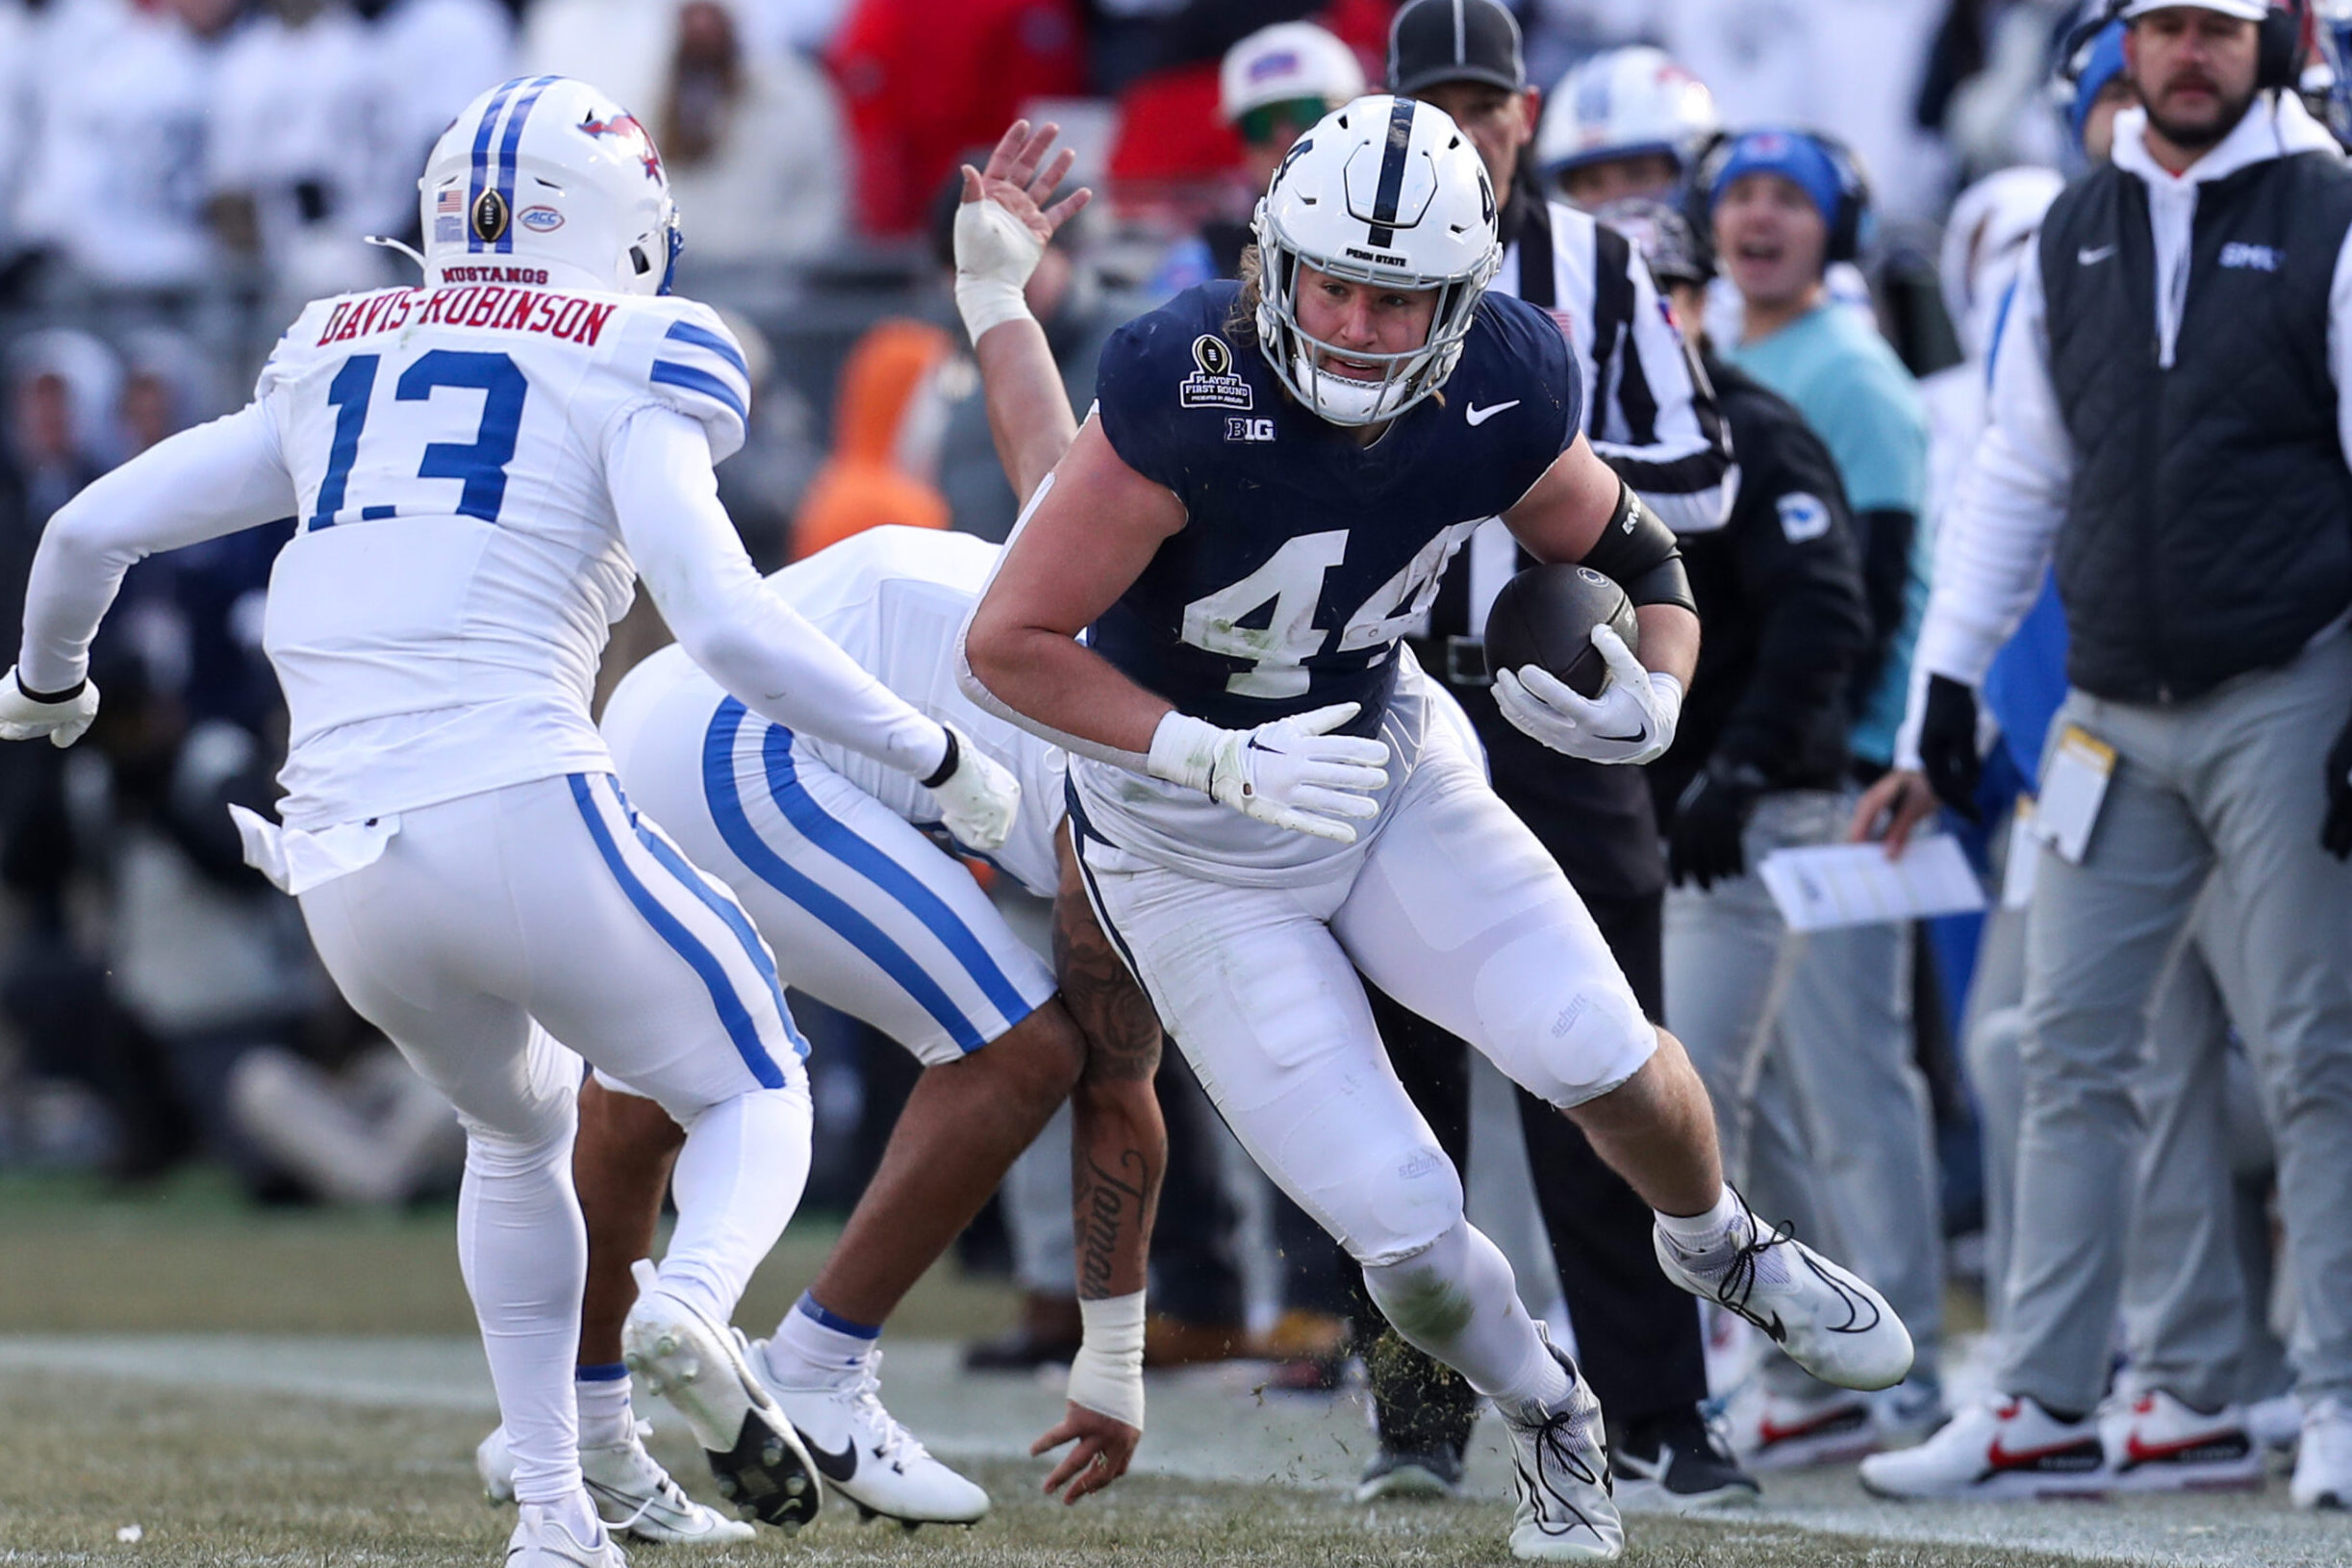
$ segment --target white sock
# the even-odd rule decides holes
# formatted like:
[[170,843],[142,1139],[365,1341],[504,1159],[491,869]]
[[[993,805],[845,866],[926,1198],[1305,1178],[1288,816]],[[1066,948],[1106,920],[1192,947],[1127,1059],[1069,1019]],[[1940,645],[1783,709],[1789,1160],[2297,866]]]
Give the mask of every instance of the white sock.
[[1566,1397],[1572,1385],[1566,1372],[1545,1345],[1520,1301],[1510,1265],[1493,1242],[1462,1219],[1429,1248],[1401,1263],[1364,1266],[1365,1280],[1372,1297],[1403,1338],[1462,1374],[1472,1386],[1506,1410],[1531,1404],[1548,1408]]
[[457,1211],[460,1265],[479,1319],[486,1355],[515,1463],[515,1491],[518,1502],[562,1508],[584,1495],[577,1461],[576,1406],[572,1384],[586,1261],[586,1236],[570,1177],[572,1128],[569,1116],[557,1132],[529,1144],[477,1131],[470,1133]]
[[1683,1217],[1654,1210],[1659,1227],[1686,1260],[1700,1260],[1724,1249],[1738,1231],[1738,1240],[1746,1240],[1744,1207],[1727,1184],[1723,1187],[1713,1206],[1702,1214]]
[[752,1272],[771,1250],[797,1207],[807,1177],[811,1154],[811,1107],[804,1078],[797,1075],[785,1089],[753,1091],[711,1105],[693,1121],[671,1176],[679,1218],[659,1270],[661,1288],[721,1325],[728,1321]]
[[632,1385],[624,1368],[618,1363],[607,1366],[579,1368],[574,1382],[580,1447],[585,1448],[610,1448],[623,1445],[635,1434],[631,1395]]
[[880,1328],[850,1324],[826,1310],[806,1292],[782,1317],[767,1348],[768,1364],[781,1385],[795,1387],[836,1383],[864,1365],[878,1341]]

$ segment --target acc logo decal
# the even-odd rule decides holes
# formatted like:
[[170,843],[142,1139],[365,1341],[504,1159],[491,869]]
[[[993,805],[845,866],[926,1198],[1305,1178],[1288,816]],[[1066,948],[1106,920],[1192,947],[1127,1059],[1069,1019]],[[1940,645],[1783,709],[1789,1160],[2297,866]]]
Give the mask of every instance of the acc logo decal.
[[470,215],[471,225],[477,237],[485,241],[495,241],[507,232],[510,221],[510,212],[506,202],[495,190],[485,190],[473,205]]
[[1179,389],[1179,402],[1182,407],[1249,411],[1253,407],[1253,390],[1248,380],[1233,372],[1233,352],[1221,337],[1204,333],[1194,340],[1191,350],[1198,369],[1183,379]]
[[1823,537],[1831,530],[1832,515],[1823,500],[1808,493],[1795,493],[1782,496],[1777,503],[1779,518],[1787,541],[1792,544],[1804,544]]
[[522,210],[515,220],[524,227],[538,233],[550,233],[564,226],[566,220],[562,213],[550,207],[535,206]]

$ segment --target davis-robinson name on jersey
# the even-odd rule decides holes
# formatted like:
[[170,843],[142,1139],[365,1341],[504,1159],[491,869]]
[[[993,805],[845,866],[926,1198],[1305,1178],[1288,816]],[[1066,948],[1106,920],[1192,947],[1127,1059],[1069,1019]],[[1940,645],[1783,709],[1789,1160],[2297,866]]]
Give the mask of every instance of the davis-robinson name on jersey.
[[517,284],[546,283],[544,269],[518,267],[452,267],[443,287],[393,291],[336,302],[313,346],[348,341],[382,331],[400,331],[410,324],[461,326],[535,334],[594,347],[621,301],[599,300],[539,289],[456,282],[461,275],[498,274]]

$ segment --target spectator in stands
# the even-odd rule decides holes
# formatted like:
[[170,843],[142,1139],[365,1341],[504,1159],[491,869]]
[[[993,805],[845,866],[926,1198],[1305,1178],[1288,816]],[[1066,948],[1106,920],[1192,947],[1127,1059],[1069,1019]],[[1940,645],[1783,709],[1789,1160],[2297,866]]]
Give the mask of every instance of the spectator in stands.
[[[1927,1084],[1912,1056],[1909,925],[1890,923],[1812,933],[1789,974],[1773,1023],[1691,1051],[1714,1097],[1730,1159],[1743,1166],[1754,1201],[1859,1261],[1911,1329],[1919,1350],[1911,1376],[1897,1392],[1873,1400],[1820,1385],[1781,1356],[1768,1361],[1756,1396],[1733,1412],[1732,1442],[1767,1467],[1782,1454],[1806,1456],[1925,1433],[1943,1414],[1936,1361],[1943,1278],[1940,1212]],[[1716,252],[1743,305],[1743,337],[1720,345],[1722,359],[1794,404],[1833,455],[1858,531],[1873,636],[1854,680],[1858,718],[1849,734],[1848,792],[1887,768],[1925,587],[1919,523],[1926,502],[1925,417],[1912,379],[1865,316],[1832,300],[1824,280],[1829,264],[1855,259],[1870,195],[1850,154],[1828,137],[1771,129],[1732,138],[1703,168]]]
[[367,205],[381,203],[392,213],[387,233],[405,234],[416,226],[416,183],[432,144],[464,106],[482,90],[513,76],[514,24],[510,11],[497,0],[354,0],[354,8],[371,29],[365,54],[379,77],[372,90],[378,118],[374,138],[376,192]]
[[1721,121],[1707,87],[1656,47],[1635,46],[1604,51],[1587,58],[1560,80],[1546,101],[1534,152],[1540,173],[1567,201],[1588,211],[1624,199],[1670,200],[1721,130]]
[[817,68],[796,55],[762,56],[746,49],[733,10],[713,0],[689,0],[677,10],[675,44],[654,128],[695,265],[805,261],[838,247],[846,225],[847,160],[840,118],[830,84]]
[[534,0],[525,10],[514,64],[518,74],[559,74],[590,82],[623,105],[649,106],[657,102],[672,51],[676,0]]
[[188,290],[208,279],[216,252],[204,217],[205,164],[211,64],[207,41],[234,17],[235,0],[131,0],[119,5],[50,5],[37,15],[29,38],[30,134],[26,164],[14,198],[18,240],[46,253],[63,283],[108,290]]
[[1995,1393],[1911,1454],[1875,1456],[1864,1481],[1893,1496],[2036,1495],[2108,1464],[2147,1485],[2229,1482],[2248,1474],[2240,1413],[2149,1399],[2106,1429],[2096,1418],[2120,1279],[2145,1011],[2201,890],[2232,898],[2236,946],[2208,950],[2219,973],[2241,959],[2245,1008],[2279,1138],[2281,1208],[2302,1315],[2297,1370],[2306,1411],[2291,1498],[2304,1508],[2352,1503],[2352,1226],[2340,1200],[2352,1144],[2352,965],[2345,964],[2352,852],[2352,643],[2341,634],[2352,601],[2352,437],[2338,417],[2348,371],[2338,350],[2351,333],[2332,282],[2352,248],[2352,171],[2293,93],[2299,38],[2263,0],[2129,0],[2124,56],[2144,106],[2116,117],[2112,160],[2059,196],[2021,277],[1994,361],[1990,422],[1946,528],[1899,771],[1864,800],[1858,826],[1884,814],[1903,831],[1944,800],[1974,810],[1978,690],[1995,651],[2033,602],[2054,556],[2068,631],[2067,691],[2045,748],[2026,964],[2015,1233]]
[[1219,68],[1219,117],[1239,136],[1243,154],[1220,207],[1201,223],[1198,233],[1174,246],[1149,289],[1158,298],[1211,279],[1237,276],[1242,249],[1252,240],[1250,222],[1284,155],[1302,133],[1328,113],[1365,92],[1365,77],[1353,50],[1328,32],[1308,22],[1277,23],[1249,35],[1227,51]]
[[1035,98],[1078,94],[1084,89],[1083,45],[1076,0],[855,0],[826,53],[825,62],[846,106],[856,173],[855,217],[861,231],[883,238],[920,235],[939,186],[968,148],[988,143]]
[[948,508],[934,483],[949,399],[941,380],[959,367],[948,333],[925,322],[889,318],[870,330],[853,349],[843,371],[835,412],[833,450],[804,495],[791,534],[790,558],[798,560],[869,528],[890,524],[944,530],[949,523]]

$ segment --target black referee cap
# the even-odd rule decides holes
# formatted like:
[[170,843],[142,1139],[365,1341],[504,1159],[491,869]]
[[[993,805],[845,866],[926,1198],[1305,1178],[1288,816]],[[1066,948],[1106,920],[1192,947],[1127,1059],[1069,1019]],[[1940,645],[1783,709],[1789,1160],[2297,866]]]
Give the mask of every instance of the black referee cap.
[[1519,27],[1511,13],[1496,0],[1412,0],[1397,13],[1390,36],[1387,67],[1389,91],[1409,95],[1445,82],[1473,81],[1518,92],[1527,86]]

